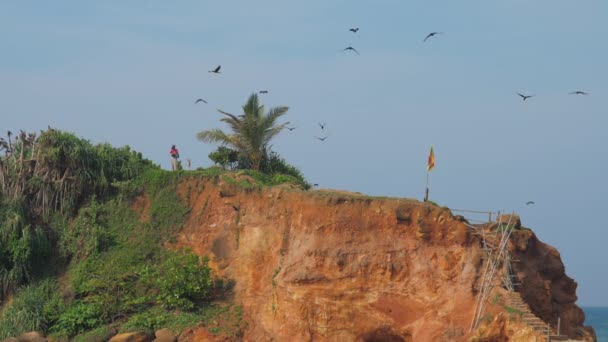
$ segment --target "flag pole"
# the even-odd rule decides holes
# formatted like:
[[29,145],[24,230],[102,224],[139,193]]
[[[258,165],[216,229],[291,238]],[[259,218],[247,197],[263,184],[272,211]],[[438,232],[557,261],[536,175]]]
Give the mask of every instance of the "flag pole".
[[429,191],[429,176],[430,172],[428,171],[427,170],[426,181],[426,189],[425,193],[424,202],[426,202],[428,201]]

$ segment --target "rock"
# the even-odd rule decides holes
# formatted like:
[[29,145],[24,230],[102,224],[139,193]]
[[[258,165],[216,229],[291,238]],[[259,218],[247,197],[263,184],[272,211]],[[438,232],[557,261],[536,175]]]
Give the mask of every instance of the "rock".
[[110,342],[151,342],[152,340],[151,336],[145,333],[141,332],[130,332],[132,333],[127,333],[119,334],[113,337],[108,341]]
[[41,333],[35,332],[29,332],[23,334],[18,337],[18,341],[21,342],[47,342],[47,339],[43,337]]
[[155,337],[154,342],[176,342],[177,340],[176,336],[173,334],[171,330],[167,329],[162,329],[155,332]]
[[201,327],[193,329],[187,329],[181,333],[178,341],[183,342],[213,342],[217,340],[204,328]]
[[[218,278],[232,279],[236,285],[230,290],[240,304],[226,309],[227,314],[211,319],[207,327],[213,331],[231,329],[235,338],[207,334],[204,329],[185,331],[178,336],[178,341],[228,341],[232,340],[257,341],[354,341],[358,340],[453,341],[469,340],[472,309],[476,304],[485,264],[478,258],[486,254],[479,251],[480,240],[465,223],[465,218],[452,216],[447,209],[410,199],[375,198],[331,190],[307,192],[282,190],[282,200],[276,200],[272,188],[264,187],[248,192],[235,186],[234,196],[219,198],[218,191],[230,191],[232,186],[221,177],[210,179],[179,179],[184,184],[204,182],[204,192],[197,194],[181,184],[179,198],[188,198],[193,209],[176,238],[175,248],[190,248],[198,254],[211,256],[209,264],[217,273]],[[575,303],[576,283],[566,276],[558,253],[537,240],[532,230],[513,230],[508,246],[514,261],[512,265],[522,296],[535,314],[555,326],[554,318],[561,316],[561,329],[564,334],[581,335],[584,316]],[[503,341],[518,330],[501,330],[511,316],[507,315],[504,320],[486,327],[486,341]],[[497,297],[492,293],[488,298],[488,319],[506,311],[504,306],[490,302]],[[233,205],[240,206],[242,215],[247,211],[247,219],[238,221],[238,243]],[[511,216],[512,225],[521,226],[519,217]],[[530,342],[528,335],[520,334],[520,341]],[[477,226],[489,232],[492,224]],[[510,217],[501,216],[505,225]]]
[[13,337],[9,337],[4,339],[3,338],[2,342],[19,342],[19,340],[17,338]]

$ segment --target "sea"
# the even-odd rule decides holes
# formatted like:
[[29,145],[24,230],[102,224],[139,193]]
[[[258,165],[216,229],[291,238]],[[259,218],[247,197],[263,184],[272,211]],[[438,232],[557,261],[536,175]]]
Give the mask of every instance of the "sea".
[[597,342],[608,342],[608,307],[583,307],[583,312],[584,310],[586,316],[585,325],[591,325],[595,330],[597,337]]

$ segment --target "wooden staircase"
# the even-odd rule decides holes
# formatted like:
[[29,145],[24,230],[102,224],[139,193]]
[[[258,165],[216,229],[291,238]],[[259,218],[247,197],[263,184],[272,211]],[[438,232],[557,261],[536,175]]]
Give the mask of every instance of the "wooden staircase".
[[521,313],[521,320],[531,328],[546,337],[546,341],[564,341],[568,340],[568,336],[562,335],[557,335],[557,332],[551,328],[549,324],[548,324],[531,312],[530,307],[523,300],[519,292],[508,292],[507,301],[507,305]]

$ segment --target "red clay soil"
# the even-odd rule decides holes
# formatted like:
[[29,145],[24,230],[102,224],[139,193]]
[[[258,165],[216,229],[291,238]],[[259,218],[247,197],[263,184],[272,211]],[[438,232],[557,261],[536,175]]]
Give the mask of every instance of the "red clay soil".
[[[377,199],[355,194],[324,191],[301,191],[285,188],[244,189],[217,178],[183,180],[178,187],[178,193],[192,208],[191,215],[177,238],[175,248],[188,247],[198,254],[210,256],[210,264],[219,275],[236,281],[235,301],[242,305],[247,327],[244,332],[245,341],[466,341],[473,335],[469,333],[482,261],[479,238],[447,209],[409,199]],[[542,298],[530,302],[531,307],[539,301],[539,312],[551,319],[561,314],[563,330],[571,332],[582,327],[581,311],[573,303],[575,287],[567,281],[559,255],[544,252],[546,248],[532,235],[528,237],[516,234],[516,245],[527,245],[525,252],[518,249],[518,254],[526,260],[528,269],[521,269],[527,286],[534,288],[539,284],[548,288]],[[530,272],[542,266],[544,271],[534,278]],[[560,266],[546,270],[547,260]],[[547,301],[552,303],[565,302],[546,310]],[[533,253],[543,254],[543,258],[535,263]]]

